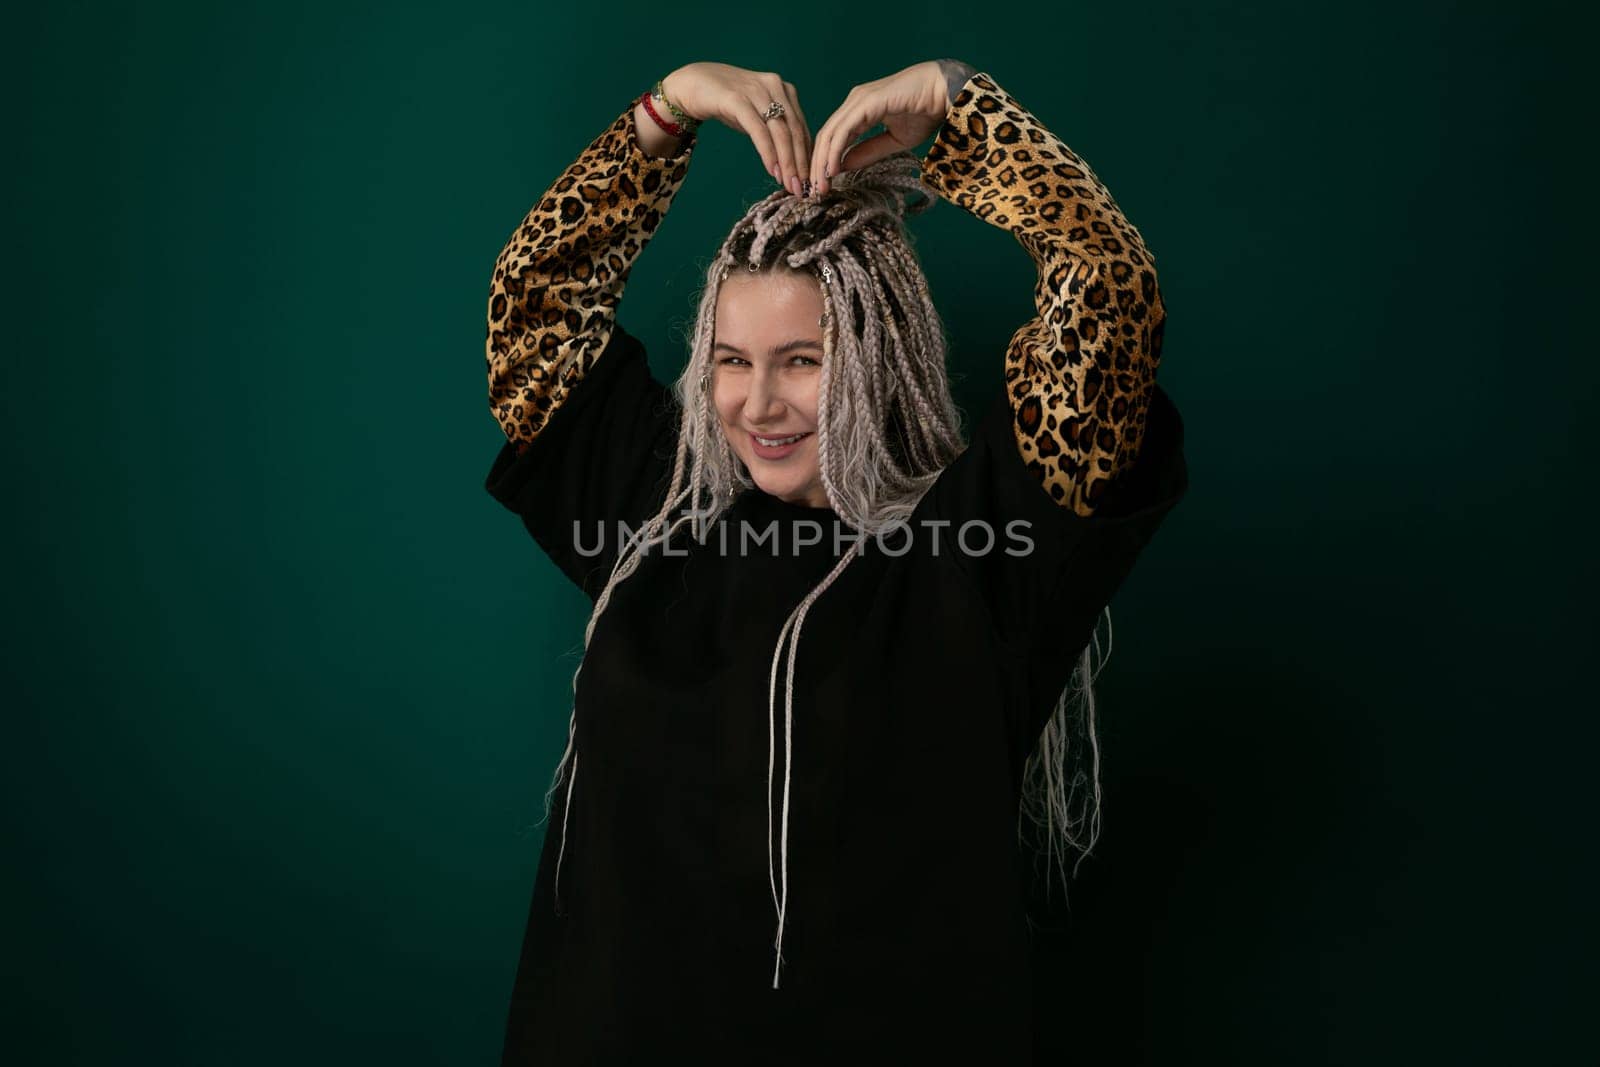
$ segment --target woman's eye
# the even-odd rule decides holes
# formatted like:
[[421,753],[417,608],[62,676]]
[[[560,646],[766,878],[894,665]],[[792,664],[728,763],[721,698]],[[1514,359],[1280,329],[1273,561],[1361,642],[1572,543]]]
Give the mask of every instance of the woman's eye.
[[721,359],[719,362],[726,365],[739,364],[746,362],[739,357],[728,356]]
[[802,361],[801,365],[820,365],[819,362],[811,357],[805,356],[795,356],[793,360]]

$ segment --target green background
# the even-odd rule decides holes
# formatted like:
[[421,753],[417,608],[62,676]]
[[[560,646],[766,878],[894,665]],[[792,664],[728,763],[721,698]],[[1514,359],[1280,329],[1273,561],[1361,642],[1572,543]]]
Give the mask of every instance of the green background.
[[[1578,406],[1595,395],[1579,199],[1584,31],[1529,4],[915,6],[286,4],[227,6],[59,4],[13,13],[5,84],[13,150],[5,403],[7,498],[4,1008],[13,1063],[494,1063],[542,833],[539,802],[561,750],[586,606],[481,484],[500,439],[485,400],[482,318],[494,255],[543,187],[657,75],[699,58],[782,72],[818,128],[852,86],[925,59],[956,55],[990,74],[1094,165],[1157,254],[1170,320],[1161,378],[1186,417],[1192,487],[1114,603],[1115,651],[1101,682],[1107,756],[1106,832],[1042,979],[1056,1062],[1189,1064],[1593,1062],[1577,1016],[1596,988],[1585,779],[1592,732],[1578,676],[1592,576]],[[748,140],[708,126],[679,201],[634,273],[622,313],[664,379],[679,367],[701,261],[767,181]],[[1010,237],[943,202],[915,224],[931,287],[951,329],[958,398],[969,410],[994,384],[1008,334],[1031,314],[1032,263]]]

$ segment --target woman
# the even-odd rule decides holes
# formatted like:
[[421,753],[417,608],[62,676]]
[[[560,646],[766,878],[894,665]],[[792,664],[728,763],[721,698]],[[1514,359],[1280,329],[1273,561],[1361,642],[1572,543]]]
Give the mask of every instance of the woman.
[[[989,76],[943,59],[858,86],[812,140],[790,82],[718,63],[693,63],[671,73],[612,123],[540,199],[498,258],[490,301],[487,349],[491,407],[507,436],[486,488],[519,516],[551,559],[594,600],[564,754],[546,803],[550,820],[511,1007],[505,1063],[621,1062],[663,1053],[805,1063],[833,1053],[980,1055],[993,1062],[1027,1062],[1032,1026],[1019,800],[1053,845],[1092,842],[1098,787],[1091,690],[1095,621],[1187,483],[1178,413],[1155,381],[1165,316],[1149,251],[1089,168]],[[712,118],[746,134],[782,189],[748,209],[709,267],[687,365],[671,390],[652,378],[641,347],[614,319],[627,274],[686,178],[698,123]],[[970,445],[948,391],[943,329],[902,223],[937,195],[1016,235],[1038,264],[1037,315],[1016,332]],[[938,134],[921,163],[906,150]],[[886,132],[853,146],[852,139],[881,121]]]

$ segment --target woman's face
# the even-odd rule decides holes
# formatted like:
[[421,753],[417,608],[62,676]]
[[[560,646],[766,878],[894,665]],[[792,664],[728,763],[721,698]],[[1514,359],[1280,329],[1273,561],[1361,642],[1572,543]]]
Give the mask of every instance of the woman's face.
[[714,336],[712,391],[714,406],[727,439],[760,490],[795,505],[828,507],[818,462],[817,413],[823,354],[822,297],[817,279],[804,272],[782,271],[753,274],[735,268],[720,285]]

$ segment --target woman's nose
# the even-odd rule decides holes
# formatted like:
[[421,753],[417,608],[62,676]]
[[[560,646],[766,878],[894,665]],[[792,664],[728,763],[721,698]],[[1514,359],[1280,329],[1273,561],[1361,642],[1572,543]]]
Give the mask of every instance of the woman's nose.
[[761,370],[751,374],[750,384],[745,403],[745,415],[749,421],[758,423],[782,413],[782,401],[775,388],[775,384],[769,375]]

